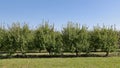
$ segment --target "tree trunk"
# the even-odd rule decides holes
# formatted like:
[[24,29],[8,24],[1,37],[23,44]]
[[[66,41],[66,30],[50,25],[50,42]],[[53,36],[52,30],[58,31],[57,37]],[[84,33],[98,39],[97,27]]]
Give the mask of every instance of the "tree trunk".
[[79,56],[79,53],[77,49],[74,51],[76,52],[76,56]]
[[39,49],[39,53],[41,53],[41,49]]
[[105,56],[109,56],[109,51],[107,51]]
[[62,52],[60,56],[63,57],[64,55]]
[[79,55],[77,51],[76,54],[77,58]]

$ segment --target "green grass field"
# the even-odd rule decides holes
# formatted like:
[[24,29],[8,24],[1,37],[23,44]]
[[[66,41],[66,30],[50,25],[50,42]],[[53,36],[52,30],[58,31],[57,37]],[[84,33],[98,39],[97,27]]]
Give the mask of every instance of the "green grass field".
[[20,58],[4,59],[0,59],[0,68],[120,68],[120,57],[85,57],[87,58],[83,57],[78,57],[80,58],[31,58],[33,59],[28,58],[22,59],[24,58]]

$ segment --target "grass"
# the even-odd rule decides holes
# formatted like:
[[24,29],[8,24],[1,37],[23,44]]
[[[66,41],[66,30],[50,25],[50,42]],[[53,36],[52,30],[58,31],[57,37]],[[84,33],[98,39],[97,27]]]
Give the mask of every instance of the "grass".
[[4,59],[0,59],[0,68],[120,68],[120,57],[89,57],[83,58],[85,57],[81,57],[79,58],[31,58],[33,59],[27,58],[20,58]]

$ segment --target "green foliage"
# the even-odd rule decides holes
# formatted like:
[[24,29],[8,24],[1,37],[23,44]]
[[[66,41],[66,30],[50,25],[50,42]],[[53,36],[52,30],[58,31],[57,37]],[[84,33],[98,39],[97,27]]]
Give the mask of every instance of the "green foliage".
[[38,27],[36,31],[35,32],[35,36],[34,41],[36,48],[39,48],[39,51],[46,49],[50,54],[51,49],[52,51],[52,45],[53,47],[52,42],[54,45],[54,43],[53,39],[54,41],[53,35],[54,37],[53,33],[53,31],[54,33],[53,28],[52,28],[47,24],[49,23],[46,23]]
[[81,47],[81,51],[84,52],[89,53],[90,49],[89,50],[90,44],[89,40],[90,36],[89,34],[86,26],[82,26],[82,27],[79,33],[79,39],[81,40],[78,41],[80,46],[79,50]]
[[0,28],[0,51],[4,50],[3,51],[5,50],[4,41],[5,33],[6,31],[3,27],[2,25]]
[[18,23],[13,23],[11,27],[9,27],[9,29],[7,33],[6,40],[8,52],[8,54],[12,55],[10,54],[13,53],[17,51],[17,49],[18,51],[20,47],[21,49],[21,31],[20,24]]
[[64,46],[66,51],[70,51],[75,52],[76,49],[77,51],[77,47],[78,39],[79,35],[77,34],[79,31],[80,30],[76,27],[74,26],[77,26],[72,23],[68,23],[67,26],[68,27],[63,28],[62,33],[63,40]]
[[83,52],[83,51],[87,52],[86,51],[88,52],[89,44],[89,40],[88,42],[89,38],[88,31],[87,32],[87,27],[86,26],[82,26],[82,27],[81,29],[79,24],[69,23],[68,22],[67,27],[63,28],[63,32],[62,30],[63,36],[64,46],[69,49],[66,50],[69,50],[73,52],[77,52],[76,53],[77,56],[79,52]]
[[111,52],[115,50],[118,46],[117,47],[118,43],[118,34],[116,30],[114,30],[116,29],[111,26],[109,29],[109,27],[103,26],[102,28],[98,26],[96,26],[95,28],[94,26],[94,31],[91,32],[91,36],[90,41],[91,39],[90,43],[91,41],[90,45],[91,43],[90,47],[93,51],[97,51],[97,49],[102,50],[100,51],[105,51],[106,52],[106,56],[110,55],[109,54],[109,52]]
[[101,38],[102,50],[106,52],[106,56],[110,55],[109,54],[109,52],[114,51],[116,48],[118,44],[117,45],[118,41],[118,36],[116,31],[111,25],[111,28],[108,28],[104,26],[101,30]]
[[100,31],[101,33],[101,28],[99,26],[95,26],[93,31],[90,31],[90,47],[91,51],[98,51],[96,50],[101,48],[101,35]]
[[30,40],[32,36],[30,36],[30,32],[29,28],[27,24],[23,25],[23,27],[21,27],[19,23],[13,23],[11,27],[9,27],[9,29],[5,31],[3,41],[3,46],[5,47],[5,51],[9,52],[7,53],[11,55],[12,53],[16,52],[20,52],[24,54],[27,50],[27,46],[30,45],[28,43]]
[[32,47],[33,42],[32,44],[33,39],[32,41],[33,37],[28,25],[26,24],[25,23],[21,29],[20,38],[21,36],[20,41],[20,45],[21,43],[20,48],[20,50],[23,54],[28,50],[31,45]]
[[60,32],[56,31],[55,32],[55,44],[54,53],[57,54],[61,54],[62,56],[63,52],[63,45],[62,41],[63,43],[62,34]]

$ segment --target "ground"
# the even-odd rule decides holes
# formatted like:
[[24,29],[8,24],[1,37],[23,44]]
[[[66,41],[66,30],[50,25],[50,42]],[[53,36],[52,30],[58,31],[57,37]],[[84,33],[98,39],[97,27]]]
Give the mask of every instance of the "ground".
[[4,59],[0,59],[0,68],[120,68],[120,57],[80,57],[76,58],[30,58],[32,59],[28,58],[20,58]]

